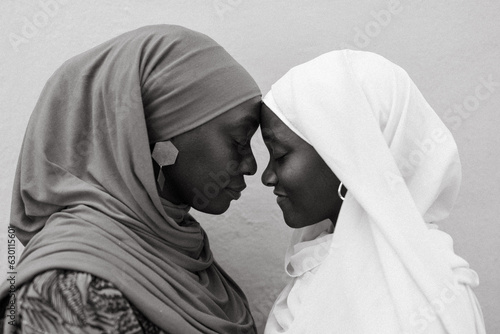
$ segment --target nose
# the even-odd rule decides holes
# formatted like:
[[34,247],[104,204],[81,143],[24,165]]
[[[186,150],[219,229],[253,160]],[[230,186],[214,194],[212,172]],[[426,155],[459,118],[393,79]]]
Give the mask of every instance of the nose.
[[240,171],[245,175],[253,175],[256,173],[257,169],[257,164],[255,158],[251,149],[249,148],[242,161],[240,165]]
[[272,162],[269,162],[268,166],[266,168],[263,173],[261,178],[261,182],[266,186],[271,187],[275,186],[278,182],[278,179],[276,174],[273,169],[272,164]]

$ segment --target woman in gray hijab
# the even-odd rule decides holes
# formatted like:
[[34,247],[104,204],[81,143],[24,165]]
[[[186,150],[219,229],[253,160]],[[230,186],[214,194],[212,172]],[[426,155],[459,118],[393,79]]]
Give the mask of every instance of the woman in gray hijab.
[[254,80],[222,47],[205,35],[178,26],[159,25],[144,27],[121,35],[65,62],[48,81],[32,114],[21,150],[14,186],[10,227],[26,248],[15,268],[15,292],[7,281],[0,288],[0,297],[6,310],[3,327],[5,332],[96,333],[255,333],[255,328],[246,298],[241,290],[213,259],[206,234],[199,224],[188,212],[191,207],[212,214],[222,214],[245,187],[244,175],[255,174],[256,165],[249,143],[258,126],[261,93]]

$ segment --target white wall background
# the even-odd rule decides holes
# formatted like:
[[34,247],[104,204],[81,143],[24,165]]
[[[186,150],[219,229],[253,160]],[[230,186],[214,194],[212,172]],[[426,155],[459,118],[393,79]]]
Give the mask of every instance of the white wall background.
[[[483,309],[489,333],[500,333],[500,269],[499,262],[500,240],[500,133],[500,2],[493,0],[474,1],[416,0],[371,1],[325,0],[308,1],[174,0],[92,0],[76,2],[65,0],[18,1],[8,0],[0,2],[0,124],[1,146],[0,215],[1,269],[4,274],[7,249],[5,242],[9,213],[11,191],[18,154],[28,118],[46,80],[63,61],[121,33],[144,25],[162,23],[178,24],[206,33],[224,46],[255,77],[263,92],[291,67],[333,49],[352,48],[377,52],[400,65],[408,71],[424,95],[453,132],[459,147],[463,164],[463,186],[455,209],[449,220],[441,227],[454,237],[456,252],[464,257],[479,274],[482,284],[475,290]],[[262,328],[273,301],[285,283],[282,267],[283,257],[291,231],[284,223],[271,191],[260,184],[260,175],[268,157],[259,134],[253,139],[260,170],[249,181],[247,192],[221,217],[196,214],[207,230],[217,259],[244,289],[250,301],[258,326]],[[382,16],[376,14],[391,8],[390,15]]]

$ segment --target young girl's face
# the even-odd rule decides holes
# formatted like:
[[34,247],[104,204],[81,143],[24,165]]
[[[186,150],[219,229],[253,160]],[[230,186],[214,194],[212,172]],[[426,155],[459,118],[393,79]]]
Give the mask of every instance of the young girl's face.
[[277,197],[277,202],[283,212],[284,218],[287,225],[293,228],[300,228],[317,223],[328,218],[335,224],[342,202],[337,193],[340,182],[313,147],[308,144],[286,126],[264,103],[261,110],[261,125],[263,137],[270,154],[270,161],[262,176],[262,183],[267,186],[274,187],[274,192]]

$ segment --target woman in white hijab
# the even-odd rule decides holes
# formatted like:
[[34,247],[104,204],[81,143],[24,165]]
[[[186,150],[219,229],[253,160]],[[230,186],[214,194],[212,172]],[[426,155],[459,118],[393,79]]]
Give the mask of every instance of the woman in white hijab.
[[454,254],[451,236],[437,229],[437,224],[447,217],[458,194],[461,177],[461,167],[456,145],[451,134],[423,97],[405,71],[382,57],[368,52],[344,50],[328,53],[292,69],[274,85],[265,98],[261,117],[263,136],[272,157],[262,177],[263,184],[273,187],[287,224],[295,229],[286,257],[285,270],[292,280],[277,299],[268,319],[265,333],[337,333],[341,334],[394,333],[485,333],[483,317],[472,288],[478,285],[478,277],[465,260]]

